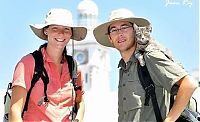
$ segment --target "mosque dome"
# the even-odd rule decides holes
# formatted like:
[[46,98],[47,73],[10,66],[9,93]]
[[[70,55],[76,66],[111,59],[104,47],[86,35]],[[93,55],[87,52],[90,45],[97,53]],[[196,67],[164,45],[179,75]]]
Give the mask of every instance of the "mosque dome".
[[98,16],[98,8],[95,2],[91,0],[83,0],[79,3],[78,8],[79,15],[80,14],[85,15],[89,15]]

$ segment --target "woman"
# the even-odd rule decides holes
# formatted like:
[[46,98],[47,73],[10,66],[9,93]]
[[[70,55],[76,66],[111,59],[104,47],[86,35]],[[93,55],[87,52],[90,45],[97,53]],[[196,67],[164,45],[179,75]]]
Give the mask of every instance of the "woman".
[[[72,93],[73,89],[68,64],[66,57],[66,46],[71,39],[78,41],[82,41],[85,37],[87,32],[86,28],[82,27],[72,27],[72,17],[71,12],[65,9],[51,9],[46,16],[45,20],[45,24],[40,24],[30,25],[33,32],[40,38],[44,40],[47,40],[47,44],[44,44],[40,49],[42,53],[44,66],[47,72],[49,78],[49,82],[47,86],[47,92],[48,102],[43,105],[38,105],[44,95],[44,85],[42,79],[40,78],[32,89],[29,102],[27,111],[24,112],[23,117],[22,116],[23,109],[25,104],[27,93],[30,87],[32,78],[34,73],[35,62],[33,56],[29,54],[23,57],[18,63],[15,70],[14,74],[12,90],[12,96],[10,110],[9,121],[67,121],[71,121],[71,113],[75,98],[78,105],[78,111],[76,117],[74,121],[83,121],[84,112],[83,89],[79,89],[76,93],[77,94],[76,98]],[[82,88],[82,78],[81,73],[82,72],[78,71],[76,80],[77,86]]]

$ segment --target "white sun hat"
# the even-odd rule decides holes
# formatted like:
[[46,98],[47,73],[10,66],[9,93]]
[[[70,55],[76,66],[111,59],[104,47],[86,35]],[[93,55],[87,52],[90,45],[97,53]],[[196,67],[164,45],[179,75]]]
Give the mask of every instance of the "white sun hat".
[[135,23],[137,26],[142,27],[150,25],[150,22],[146,19],[138,17],[135,17],[131,11],[127,9],[123,8],[121,8],[119,9],[113,10],[110,15],[109,18],[108,22],[102,24],[96,27],[93,31],[93,33],[98,43],[99,43],[104,46],[111,47],[112,47],[114,46],[110,43],[108,35],[108,29],[111,24],[117,21],[127,21],[133,23]]
[[83,40],[86,36],[87,32],[87,29],[84,27],[77,27],[73,26],[72,14],[71,13],[69,10],[60,8],[54,8],[52,9],[47,13],[44,24],[31,24],[30,26],[32,30],[35,34],[36,35],[40,38],[44,40],[47,40],[47,35],[44,34],[44,28],[50,25],[58,25],[67,26],[72,28],[72,34],[73,34],[71,38],[72,39],[79,41]]

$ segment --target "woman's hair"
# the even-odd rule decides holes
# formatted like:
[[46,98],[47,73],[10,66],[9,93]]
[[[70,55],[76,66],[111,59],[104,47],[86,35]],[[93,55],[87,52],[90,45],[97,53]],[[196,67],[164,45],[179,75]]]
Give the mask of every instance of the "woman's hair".
[[63,55],[61,62],[62,63],[64,63],[64,56],[66,59],[67,55],[67,50],[65,45],[62,55]]
[[40,52],[43,47],[47,47],[47,43],[42,44],[39,48],[39,50]]

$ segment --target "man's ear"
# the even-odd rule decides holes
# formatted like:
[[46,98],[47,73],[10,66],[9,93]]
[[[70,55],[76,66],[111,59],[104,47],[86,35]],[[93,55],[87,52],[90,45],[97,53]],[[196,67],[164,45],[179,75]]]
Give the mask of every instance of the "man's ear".
[[111,38],[109,34],[108,36],[110,43],[113,43]]

